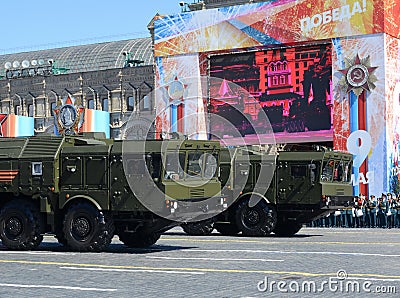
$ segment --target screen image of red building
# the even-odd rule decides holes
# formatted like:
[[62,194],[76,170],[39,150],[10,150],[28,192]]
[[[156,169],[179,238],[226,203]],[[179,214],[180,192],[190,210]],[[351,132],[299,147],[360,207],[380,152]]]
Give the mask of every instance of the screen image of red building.
[[[217,85],[211,85],[211,94],[218,95],[211,98],[210,111],[222,115],[228,114],[227,109],[229,104],[231,109],[237,109],[252,119],[255,125],[264,126],[260,118],[260,109],[267,115],[274,132],[298,132],[327,130],[326,134],[332,134],[332,116],[331,80],[332,74],[331,53],[329,44],[322,45],[272,49],[247,53],[210,56],[210,76],[223,79],[220,85],[218,80],[213,81]],[[229,86],[228,82],[232,82],[247,91],[238,90],[240,94],[235,94]]]

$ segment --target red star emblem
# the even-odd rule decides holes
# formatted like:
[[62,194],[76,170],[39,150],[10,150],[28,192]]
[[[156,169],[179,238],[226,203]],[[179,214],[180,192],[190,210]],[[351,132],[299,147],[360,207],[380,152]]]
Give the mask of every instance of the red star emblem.
[[180,104],[184,99],[184,94],[185,90],[187,87],[187,85],[181,82],[178,78],[179,77],[174,77],[176,78],[172,81],[165,87],[168,93],[169,99],[169,103],[172,104]]

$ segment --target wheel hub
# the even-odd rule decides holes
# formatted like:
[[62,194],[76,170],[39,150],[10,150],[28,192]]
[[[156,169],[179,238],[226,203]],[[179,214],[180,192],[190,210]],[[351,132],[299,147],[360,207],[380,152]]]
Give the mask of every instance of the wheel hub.
[[244,218],[246,223],[250,225],[255,225],[260,222],[260,217],[259,213],[255,210],[253,209],[249,209],[246,213]]
[[80,238],[84,238],[85,237],[89,234],[91,230],[91,226],[90,223],[87,218],[83,217],[79,217],[74,220],[72,226],[72,231],[74,235]]
[[20,219],[16,217],[10,217],[6,224],[6,232],[11,236],[15,237],[21,234],[23,229],[23,225]]

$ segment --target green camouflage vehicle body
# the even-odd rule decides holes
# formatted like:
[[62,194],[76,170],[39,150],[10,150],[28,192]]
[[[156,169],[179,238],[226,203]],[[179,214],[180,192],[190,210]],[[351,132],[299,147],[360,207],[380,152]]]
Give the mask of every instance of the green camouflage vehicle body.
[[[101,251],[108,245],[115,233],[129,247],[143,247],[155,244],[161,233],[179,224],[179,220],[195,217],[197,213],[201,216],[208,212],[219,212],[224,209],[223,199],[220,195],[221,187],[216,170],[219,157],[219,143],[211,141],[173,140],[131,141],[115,141],[94,134],[86,136],[68,137],[43,136],[39,137],[0,139],[0,235],[3,245],[11,249],[31,249],[39,245],[45,233],[54,233],[60,243],[74,250],[85,251]],[[204,158],[202,154],[215,157],[211,169],[215,171],[204,178],[206,170],[190,176],[186,174],[190,156]],[[179,154],[182,176],[171,179],[166,177],[166,161],[162,157],[162,152],[168,158],[169,151],[174,155]],[[198,205],[193,211],[186,202],[197,201]],[[140,186],[132,189],[132,183],[136,183]],[[206,213],[202,207],[201,203],[207,207]]]
[[[233,160],[228,153],[228,149],[222,149],[220,163],[222,184],[227,185],[236,201],[224,212],[213,219],[203,223],[191,224],[191,230],[184,226],[184,230],[191,234],[203,234],[210,233],[215,227],[221,234],[232,235],[242,232],[246,236],[265,236],[272,232],[280,236],[292,236],[300,230],[303,224],[324,216],[338,209],[348,206],[352,200],[353,190],[351,182],[352,155],[345,153],[328,150],[321,147],[311,147],[305,150],[295,146],[286,146],[286,150],[279,150],[274,154],[268,154],[264,147],[238,147]],[[245,185],[241,189],[239,185]]]

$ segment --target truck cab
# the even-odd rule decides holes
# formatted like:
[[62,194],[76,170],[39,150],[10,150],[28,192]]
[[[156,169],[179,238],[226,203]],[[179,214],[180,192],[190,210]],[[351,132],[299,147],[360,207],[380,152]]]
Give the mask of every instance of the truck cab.
[[351,182],[351,175],[353,159],[351,154],[331,150],[321,146],[311,146],[282,145],[278,146],[241,146],[230,150],[235,150],[235,154],[228,154],[228,148],[221,149],[220,176],[223,190],[229,189],[231,196],[230,206],[226,211],[218,215],[211,221],[196,224],[196,230],[193,223],[191,229],[184,227],[185,231],[191,234],[203,234],[210,233],[214,228],[222,234],[231,235],[241,233],[247,236],[265,236],[273,232],[279,236],[292,236],[300,230],[303,224],[324,216],[338,209],[348,206],[352,200],[353,190]]

